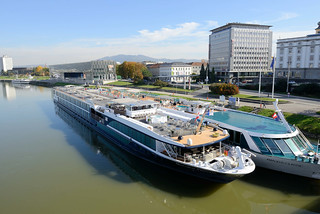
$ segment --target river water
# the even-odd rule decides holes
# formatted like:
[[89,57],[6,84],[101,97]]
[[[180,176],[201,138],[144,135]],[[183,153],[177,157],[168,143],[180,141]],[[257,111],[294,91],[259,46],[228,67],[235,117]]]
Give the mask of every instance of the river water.
[[320,213],[320,181],[312,180],[261,169],[257,169],[254,173],[228,184],[215,184],[187,178],[182,175],[165,170],[144,162],[122,151],[71,117],[52,103],[51,88],[32,86],[25,88],[0,81],[0,214],[12,214],[65,213],[69,214],[90,213],[162,213],[262,213]]

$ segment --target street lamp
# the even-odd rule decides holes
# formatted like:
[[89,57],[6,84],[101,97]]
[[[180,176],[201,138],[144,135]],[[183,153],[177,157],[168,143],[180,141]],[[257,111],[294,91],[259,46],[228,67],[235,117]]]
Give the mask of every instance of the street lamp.
[[288,68],[287,81],[287,87],[286,92],[289,93],[289,82],[290,70],[290,66],[291,60],[289,57],[288,62]]

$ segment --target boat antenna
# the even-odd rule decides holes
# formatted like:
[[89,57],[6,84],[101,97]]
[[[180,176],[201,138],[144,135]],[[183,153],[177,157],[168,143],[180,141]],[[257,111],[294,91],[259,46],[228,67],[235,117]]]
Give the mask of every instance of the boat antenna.
[[201,127],[203,121],[205,117],[205,115],[207,111],[210,106],[211,105],[207,105],[205,109],[201,119],[194,134],[195,134],[196,136],[199,131]]

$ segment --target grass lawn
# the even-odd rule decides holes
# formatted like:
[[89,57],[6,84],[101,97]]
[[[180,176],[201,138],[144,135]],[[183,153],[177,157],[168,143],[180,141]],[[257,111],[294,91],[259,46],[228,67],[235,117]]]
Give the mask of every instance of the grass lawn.
[[0,79],[5,80],[10,80],[15,79],[15,76],[0,76]]
[[169,87],[162,87],[161,89],[173,91],[174,93],[174,91],[187,92],[193,92],[194,90],[183,89],[179,88]]
[[253,107],[249,106],[242,106],[236,110],[247,112],[251,112],[255,109]]
[[238,95],[233,95],[233,97],[236,97],[243,98],[256,100],[269,101],[275,101],[276,99],[261,97],[248,95],[240,94],[236,94]]
[[320,135],[320,118],[303,115],[299,114],[287,113],[285,112],[284,114],[286,119],[290,124],[294,124],[300,129],[309,133]]
[[114,82],[108,83],[108,85],[125,86],[129,86],[133,85],[133,83],[124,81],[116,81]]
[[150,88],[154,89],[157,88],[157,89],[160,88],[159,86],[149,85],[138,85],[138,87],[143,88],[147,88],[145,89]]

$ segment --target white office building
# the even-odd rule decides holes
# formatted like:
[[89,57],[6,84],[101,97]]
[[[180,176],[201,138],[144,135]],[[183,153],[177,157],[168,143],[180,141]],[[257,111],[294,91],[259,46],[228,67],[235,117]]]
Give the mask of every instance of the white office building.
[[304,37],[289,38],[285,39],[281,39],[277,40],[277,54],[276,73],[277,77],[287,77],[289,72],[289,78],[304,79],[320,79],[320,22],[319,22],[315,34],[308,35]]
[[12,58],[5,55],[2,57],[0,57],[0,72],[3,71],[7,72],[8,71],[12,70],[13,68],[13,62]]
[[209,68],[211,72],[213,66],[216,74],[216,78],[224,82],[236,82],[259,77],[260,72],[264,73],[267,72],[271,72],[270,66],[272,50],[272,32],[269,25],[246,24],[240,23],[230,23],[223,26],[211,30],[212,34],[209,37]]
[[148,66],[147,66],[150,72],[152,73],[153,77],[158,78],[163,81],[172,82],[179,82],[188,81],[189,76],[192,74],[192,67],[190,64],[178,62],[173,62],[175,63],[161,63]]

